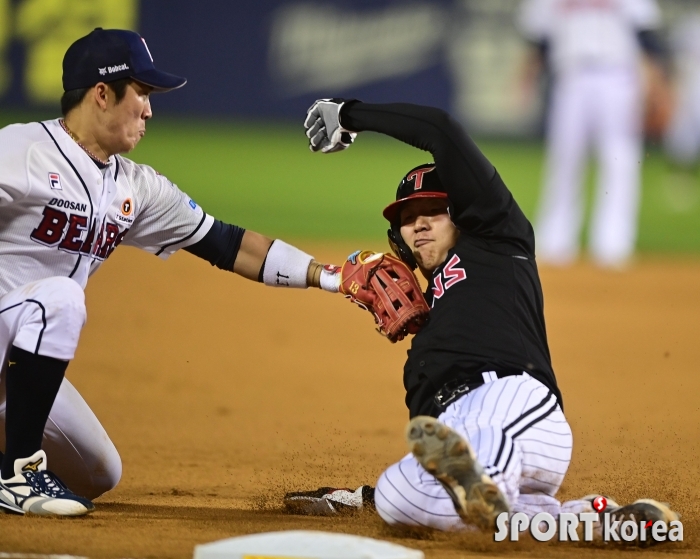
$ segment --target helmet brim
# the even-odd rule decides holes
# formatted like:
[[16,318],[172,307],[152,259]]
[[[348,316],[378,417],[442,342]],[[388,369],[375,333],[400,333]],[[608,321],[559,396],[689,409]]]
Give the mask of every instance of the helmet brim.
[[445,199],[448,197],[446,192],[432,191],[424,191],[422,192],[416,192],[407,197],[397,200],[386,207],[383,211],[383,216],[392,224],[398,220],[402,205],[407,201],[419,198],[440,198]]

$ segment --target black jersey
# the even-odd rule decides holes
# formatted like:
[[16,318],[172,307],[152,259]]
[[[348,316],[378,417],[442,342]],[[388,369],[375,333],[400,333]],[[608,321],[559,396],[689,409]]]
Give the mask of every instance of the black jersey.
[[547,343],[541,285],[535,260],[535,245],[533,229],[494,167],[465,133],[460,125],[439,109],[406,104],[368,104],[355,101],[345,105],[341,112],[342,125],[349,130],[380,132],[432,153],[440,180],[447,193],[453,209],[452,219],[460,231],[457,243],[449,252],[446,260],[433,274],[425,296],[431,309],[429,322],[413,339],[404,370],[406,401],[411,417],[418,415],[438,415],[441,411],[434,400],[435,394],[447,383],[480,381],[484,372],[495,371],[500,375],[526,372],[551,389],[561,403]]

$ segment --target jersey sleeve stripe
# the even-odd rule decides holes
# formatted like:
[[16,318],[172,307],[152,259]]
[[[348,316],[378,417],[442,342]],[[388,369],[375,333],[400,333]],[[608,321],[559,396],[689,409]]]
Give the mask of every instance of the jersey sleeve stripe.
[[197,226],[190,234],[183,238],[175,242],[170,243],[163,246],[156,254],[156,256],[160,256],[165,250],[172,246],[180,244],[188,240],[193,237],[197,233],[204,223],[207,215],[204,211],[202,218]]

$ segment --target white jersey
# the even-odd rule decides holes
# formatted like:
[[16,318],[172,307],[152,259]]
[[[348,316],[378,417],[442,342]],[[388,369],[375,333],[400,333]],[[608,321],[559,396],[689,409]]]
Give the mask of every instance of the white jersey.
[[171,182],[151,168],[120,156],[111,156],[107,167],[102,170],[64,130],[57,119],[47,122],[10,125],[0,130],[0,296],[30,282],[54,276],[70,277],[85,289],[88,278],[120,243],[141,248],[165,259],[180,248],[196,243],[208,232],[214,220]]
[[661,16],[659,7],[655,0],[525,0],[521,6],[519,21],[521,28],[527,39],[535,42],[548,41],[550,61],[555,72],[563,72],[582,67],[600,66],[607,67],[635,67],[639,62],[640,49],[636,35],[638,31],[656,29],[660,24]]

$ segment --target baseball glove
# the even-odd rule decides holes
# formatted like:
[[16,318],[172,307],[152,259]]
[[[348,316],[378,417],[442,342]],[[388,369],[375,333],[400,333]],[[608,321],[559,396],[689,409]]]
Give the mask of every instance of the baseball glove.
[[408,266],[400,260],[390,255],[368,251],[357,251],[349,256],[341,268],[340,291],[354,303],[372,313],[378,326],[378,331],[393,343],[401,340],[408,334],[416,334],[428,320],[429,309],[417,279]]

